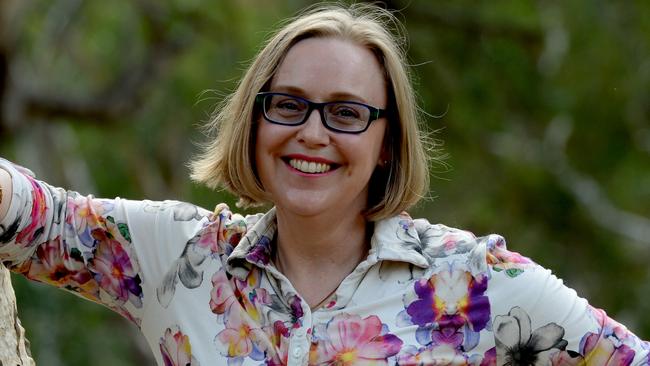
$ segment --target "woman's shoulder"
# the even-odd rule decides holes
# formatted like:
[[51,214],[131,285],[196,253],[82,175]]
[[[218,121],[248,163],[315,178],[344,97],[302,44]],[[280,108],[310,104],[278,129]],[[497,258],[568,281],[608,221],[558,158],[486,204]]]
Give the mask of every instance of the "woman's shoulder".
[[406,212],[392,218],[378,222],[376,232],[377,239],[385,243],[393,241],[402,248],[416,253],[423,257],[429,267],[436,267],[442,262],[472,262],[475,266],[483,267],[486,271],[488,267],[497,272],[506,271],[507,274],[514,275],[526,269],[537,266],[532,260],[508,248],[504,236],[497,234],[491,234],[480,236],[475,235],[472,231],[453,227],[438,223],[432,223],[427,219],[421,218],[413,219]]

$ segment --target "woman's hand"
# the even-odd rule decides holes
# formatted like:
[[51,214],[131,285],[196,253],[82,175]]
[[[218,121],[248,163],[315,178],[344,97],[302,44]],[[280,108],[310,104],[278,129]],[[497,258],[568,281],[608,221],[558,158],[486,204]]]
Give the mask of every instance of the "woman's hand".
[[3,220],[7,213],[11,199],[12,195],[12,183],[10,174],[4,169],[0,168],[0,222]]

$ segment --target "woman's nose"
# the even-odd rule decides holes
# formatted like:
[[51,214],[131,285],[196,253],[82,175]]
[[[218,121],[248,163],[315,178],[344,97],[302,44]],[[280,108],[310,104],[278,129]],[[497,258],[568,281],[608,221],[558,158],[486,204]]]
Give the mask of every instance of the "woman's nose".
[[329,131],[323,124],[320,110],[314,108],[311,112],[304,124],[301,125],[299,130],[296,135],[296,137],[299,141],[304,143],[309,146],[323,146],[328,144],[330,139]]

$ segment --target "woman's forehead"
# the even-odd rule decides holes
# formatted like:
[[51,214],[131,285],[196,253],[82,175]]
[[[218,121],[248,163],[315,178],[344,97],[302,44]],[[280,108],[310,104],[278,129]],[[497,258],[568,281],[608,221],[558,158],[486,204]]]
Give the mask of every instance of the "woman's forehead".
[[323,98],[328,99],[349,96],[367,103],[384,106],[386,101],[386,86],[383,70],[372,51],[367,48],[347,40],[329,37],[327,38],[311,38],[300,41],[291,48],[280,65],[271,83],[271,89],[275,91],[294,92],[313,98]]

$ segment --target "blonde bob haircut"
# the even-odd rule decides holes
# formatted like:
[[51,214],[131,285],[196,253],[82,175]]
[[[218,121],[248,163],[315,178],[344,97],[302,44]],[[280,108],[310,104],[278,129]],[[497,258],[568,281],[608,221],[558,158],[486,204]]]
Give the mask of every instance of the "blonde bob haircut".
[[370,179],[368,205],[364,213],[367,220],[374,221],[396,215],[417,203],[427,192],[429,183],[428,162],[424,139],[419,128],[419,113],[405,59],[403,31],[399,22],[390,12],[375,5],[355,4],[348,7],[340,4],[329,4],[312,7],[284,23],[281,27],[262,47],[240,81],[235,91],[220,104],[206,127],[213,139],[203,147],[203,152],[190,163],[191,178],[212,188],[221,186],[240,197],[239,207],[270,203],[256,172],[255,161],[255,125],[260,113],[255,106],[256,93],[265,91],[289,49],[299,41],[314,37],[332,37],[350,41],[370,49],[377,57],[385,72],[389,111],[384,150],[385,164],[378,166]]

